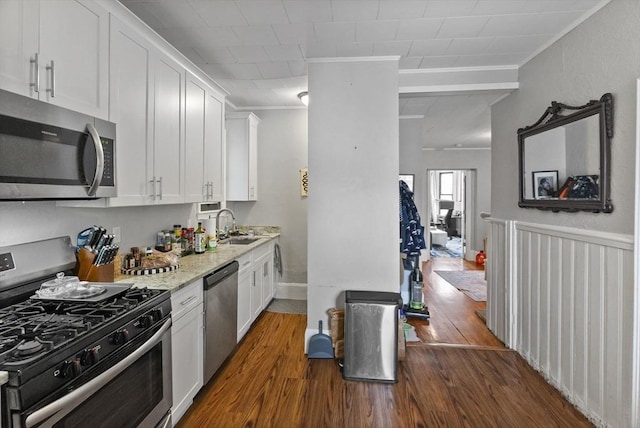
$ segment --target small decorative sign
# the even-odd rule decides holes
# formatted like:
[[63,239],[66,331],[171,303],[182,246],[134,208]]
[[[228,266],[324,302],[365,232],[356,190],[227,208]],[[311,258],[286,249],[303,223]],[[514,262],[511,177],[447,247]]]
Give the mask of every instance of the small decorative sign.
[[308,196],[308,170],[307,168],[304,168],[300,169],[300,186],[301,196],[305,197]]

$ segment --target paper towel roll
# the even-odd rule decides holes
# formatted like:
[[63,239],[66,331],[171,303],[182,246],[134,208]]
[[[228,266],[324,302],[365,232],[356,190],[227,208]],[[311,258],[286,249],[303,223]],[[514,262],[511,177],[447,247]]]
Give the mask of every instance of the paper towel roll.
[[216,222],[215,218],[211,218],[203,220],[203,226],[206,230],[206,235],[209,236],[215,236],[216,234]]

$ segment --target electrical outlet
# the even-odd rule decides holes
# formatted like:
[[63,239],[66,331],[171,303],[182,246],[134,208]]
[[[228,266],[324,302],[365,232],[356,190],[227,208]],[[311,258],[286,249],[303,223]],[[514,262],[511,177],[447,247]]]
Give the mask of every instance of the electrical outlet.
[[121,228],[119,227],[113,227],[112,229],[112,233],[114,236],[114,243],[120,243],[121,241]]

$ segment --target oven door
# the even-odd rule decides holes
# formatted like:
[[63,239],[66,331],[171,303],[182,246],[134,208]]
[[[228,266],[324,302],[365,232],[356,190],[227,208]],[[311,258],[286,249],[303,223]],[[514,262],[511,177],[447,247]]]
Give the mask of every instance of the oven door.
[[30,414],[25,421],[25,427],[76,427],[80,426],[139,427],[171,427],[172,388],[171,377],[171,319],[167,319],[157,332],[141,346],[100,375],[56,401]]

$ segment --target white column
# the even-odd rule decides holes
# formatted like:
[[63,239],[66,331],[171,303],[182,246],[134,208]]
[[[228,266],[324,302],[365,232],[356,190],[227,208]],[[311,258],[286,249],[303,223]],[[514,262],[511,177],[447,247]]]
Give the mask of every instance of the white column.
[[309,61],[309,132],[308,145],[309,161],[308,232],[308,323],[307,336],[316,332],[318,320],[323,319],[328,327],[327,309],[344,305],[344,290],[399,291],[399,199],[398,182],[399,166],[398,57],[379,58],[335,58]]

